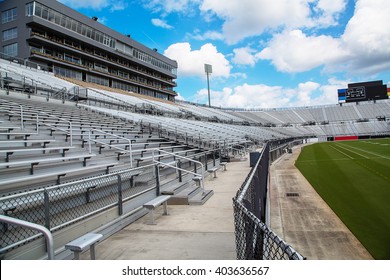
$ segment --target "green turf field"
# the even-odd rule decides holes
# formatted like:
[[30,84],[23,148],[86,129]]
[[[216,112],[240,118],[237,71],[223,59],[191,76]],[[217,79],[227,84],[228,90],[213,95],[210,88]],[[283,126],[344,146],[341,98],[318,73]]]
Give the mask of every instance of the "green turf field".
[[318,143],[305,147],[296,162],[296,166],[321,196],[367,249],[375,259],[390,259],[390,139],[376,139],[374,140],[346,141]]

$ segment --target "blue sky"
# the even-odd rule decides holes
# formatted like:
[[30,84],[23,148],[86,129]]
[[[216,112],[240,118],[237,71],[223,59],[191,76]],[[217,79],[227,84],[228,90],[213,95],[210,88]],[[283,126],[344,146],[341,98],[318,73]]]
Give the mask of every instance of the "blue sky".
[[211,64],[214,70],[210,78],[211,100],[212,106],[254,108],[273,108],[333,104],[337,104],[337,89],[346,87],[348,83],[375,80],[381,80],[390,87],[390,6],[388,0],[195,0],[138,0],[60,0],[65,4],[88,16],[97,16],[100,22],[123,34],[131,34],[132,38],[151,48],[157,48],[159,52],[177,61],[179,66],[176,91],[183,100],[207,104],[208,100],[206,76],[204,72],[204,63]]

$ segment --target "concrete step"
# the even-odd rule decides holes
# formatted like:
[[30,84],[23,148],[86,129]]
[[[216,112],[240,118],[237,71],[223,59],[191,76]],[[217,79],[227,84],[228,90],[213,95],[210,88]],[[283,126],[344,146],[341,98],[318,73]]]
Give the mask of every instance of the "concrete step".
[[189,202],[190,198],[195,196],[200,192],[202,191],[200,187],[195,184],[191,183],[193,184],[187,183],[190,184],[189,186],[178,193],[172,196],[170,200],[169,199],[169,204],[178,205],[187,205],[191,204]]
[[192,205],[202,205],[214,194],[213,190],[205,190],[203,191],[205,192],[201,191],[194,196],[190,198],[189,199],[189,204]]
[[161,192],[161,194],[168,195],[175,195],[179,193],[188,187],[190,182],[188,181],[185,181],[181,182],[172,182],[161,187],[164,189]]

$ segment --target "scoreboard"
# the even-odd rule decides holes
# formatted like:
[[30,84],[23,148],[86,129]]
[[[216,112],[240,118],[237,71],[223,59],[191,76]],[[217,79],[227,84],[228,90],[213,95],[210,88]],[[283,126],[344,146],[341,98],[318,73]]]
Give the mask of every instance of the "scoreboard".
[[362,100],[366,99],[366,96],[365,87],[354,87],[352,88],[348,88],[346,91],[346,99],[353,100]]
[[350,102],[355,102],[372,100],[385,99],[389,98],[388,95],[388,90],[386,85],[383,85],[383,81],[374,81],[370,82],[365,82],[348,84],[348,88],[344,89],[338,89],[338,99],[339,103]]

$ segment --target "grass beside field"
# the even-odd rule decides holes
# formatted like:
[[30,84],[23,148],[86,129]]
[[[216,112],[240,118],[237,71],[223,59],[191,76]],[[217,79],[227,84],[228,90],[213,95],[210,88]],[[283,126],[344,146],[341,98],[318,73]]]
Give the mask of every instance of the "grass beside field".
[[332,142],[318,143],[305,147],[296,162],[296,166],[311,184],[318,193],[328,204],[344,223],[366,248],[375,259],[390,259],[390,139],[377,139],[371,140]]

